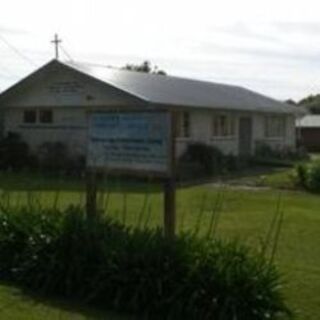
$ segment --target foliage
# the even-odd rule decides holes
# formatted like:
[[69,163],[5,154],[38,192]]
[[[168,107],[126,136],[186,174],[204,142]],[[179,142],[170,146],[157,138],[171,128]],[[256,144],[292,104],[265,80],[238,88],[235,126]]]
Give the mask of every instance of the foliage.
[[37,153],[38,158],[40,167],[44,169],[49,171],[54,170],[61,170],[65,167],[69,157],[68,153],[68,149],[66,145],[64,143],[60,142],[47,142],[45,143],[44,143],[38,148]]
[[21,208],[2,206],[0,214],[0,279],[7,279],[43,293],[70,297],[95,305],[142,315],[147,318],[172,319],[244,319],[248,320],[275,319],[281,314],[290,315],[279,289],[280,282],[279,275],[273,266],[259,255],[254,254],[238,243],[227,243],[207,238],[196,238],[188,234],[171,239],[164,238],[160,230],[149,230],[129,229],[108,219],[87,219],[79,208],[71,207],[63,212],[43,209],[39,206]]
[[301,187],[306,187],[307,185],[307,174],[308,176],[307,168],[305,164],[299,163],[300,164],[296,165],[295,170],[293,177],[293,178],[296,182],[296,186],[297,185]]
[[309,189],[313,191],[320,191],[320,162],[319,160],[311,163],[306,171],[307,173],[307,184],[306,182],[308,189]]
[[293,177],[293,178],[297,185],[311,191],[315,192],[319,192],[320,190],[320,162],[319,160],[308,163],[303,163],[299,164],[295,167],[295,171]]
[[284,102],[286,103],[293,106],[297,106],[297,102],[292,99],[288,99]]
[[242,160],[231,154],[225,155],[217,148],[213,146],[209,146],[201,143],[190,143],[185,151],[180,157],[178,161],[178,175],[182,178],[189,178],[209,176],[219,175],[234,171],[238,169],[245,164]]
[[22,140],[19,134],[11,132],[9,132],[6,137],[0,140],[0,169],[8,170],[9,169],[15,170],[19,170],[30,166],[34,160],[28,147],[27,143]]
[[317,95],[310,95],[300,100],[298,103],[299,106],[303,106],[307,108],[312,114],[320,114],[320,94],[315,94]]
[[263,161],[267,162],[271,160],[287,161],[290,162],[290,161],[305,160],[309,158],[307,151],[302,147],[298,148],[284,147],[273,148],[269,145],[263,142],[258,141],[256,146],[254,160],[257,161]]
[[140,72],[145,73],[149,73],[161,75],[167,75],[167,73],[165,71],[161,70],[156,66],[152,66],[151,62],[146,60],[140,64],[136,65],[137,64],[127,64],[121,69],[132,71]]
[[320,114],[320,94],[311,95],[313,94],[309,95],[310,96],[305,97],[298,101],[294,101],[293,99],[287,99],[285,102],[288,104],[299,107],[299,106],[307,108],[311,114]]
[[69,174],[80,174],[84,172],[85,166],[85,161],[83,157],[71,155],[67,145],[61,142],[46,142],[39,147],[37,151],[37,157],[40,169],[46,172],[63,172]]
[[70,175],[80,175],[84,172],[85,164],[85,160],[83,156],[77,156],[71,155],[67,146],[61,142],[47,142],[40,145],[36,151],[32,152],[26,142],[22,140],[19,134],[11,132],[4,138],[0,142],[0,169],[5,170],[11,170],[15,171],[28,170],[30,171],[37,170],[43,171],[47,173],[64,173]]

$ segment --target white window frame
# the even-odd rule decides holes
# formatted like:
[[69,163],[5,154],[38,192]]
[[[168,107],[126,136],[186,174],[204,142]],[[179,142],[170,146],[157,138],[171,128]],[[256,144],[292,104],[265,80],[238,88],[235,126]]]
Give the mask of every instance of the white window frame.
[[235,138],[236,134],[236,119],[235,115],[231,114],[223,113],[214,113],[211,119],[211,137],[214,139],[226,139]]
[[177,133],[177,138],[180,138],[187,139],[191,138],[192,131],[191,130],[191,116],[190,112],[186,111],[182,111],[184,112],[179,113]]
[[286,118],[285,116],[273,115],[269,115],[264,117],[264,135],[266,139],[281,139],[285,138],[286,134]]

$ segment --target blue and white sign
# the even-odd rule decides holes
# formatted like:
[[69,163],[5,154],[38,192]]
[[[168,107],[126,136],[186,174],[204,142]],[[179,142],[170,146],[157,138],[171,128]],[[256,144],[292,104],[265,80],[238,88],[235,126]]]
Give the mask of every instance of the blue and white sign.
[[168,173],[170,169],[170,146],[171,128],[170,115],[165,112],[106,112],[104,113],[94,113],[90,116],[89,125],[89,138],[88,145],[87,166],[95,168],[104,168],[108,170],[123,170],[153,172],[164,174]]

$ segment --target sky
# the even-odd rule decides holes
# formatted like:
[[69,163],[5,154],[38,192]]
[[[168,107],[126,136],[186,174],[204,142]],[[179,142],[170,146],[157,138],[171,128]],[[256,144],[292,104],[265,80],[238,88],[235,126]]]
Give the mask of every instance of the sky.
[[56,32],[62,40],[62,47],[67,54],[60,50],[60,60],[74,60],[79,62],[100,64],[120,67],[128,63],[139,63],[147,59],[171,75],[239,85],[281,100],[291,98],[298,100],[308,95],[320,93],[320,21],[319,16],[320,2],[313,0],[296,1],[292,0],[243,0],[239,1],[221,0],[67,0],[50,1],[46,0],[1,0],[0,21],[0,92],[4,90],[44,64],[54,58],[54,48],[51,41]]

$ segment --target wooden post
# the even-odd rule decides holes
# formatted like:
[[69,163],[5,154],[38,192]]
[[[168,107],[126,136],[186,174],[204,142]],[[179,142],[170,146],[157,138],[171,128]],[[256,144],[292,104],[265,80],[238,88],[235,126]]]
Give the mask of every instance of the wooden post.
[[91,169],[87,169],[86,176],[86,214],[88,219],[91,218],[89,219],[96,217],[97,215],[97,175],[95,170]]
[[171,178],[169,178],[165,180],[164,185],[164,232],[165,236],[171,238],[175,236],[176,219],[175,206],[176,208],[175,197],[175,179]]
[[170,159],[170,171],[169,178],[165,179],[164,186],[164,232],[165,236],[171,238],[175,236],[176,222],[176,181],[175,170],[176,172],[175,163],[175,153],[176,146],[175,142],[176,118],[175,114],[172,111],[171,116],[171,124]]

